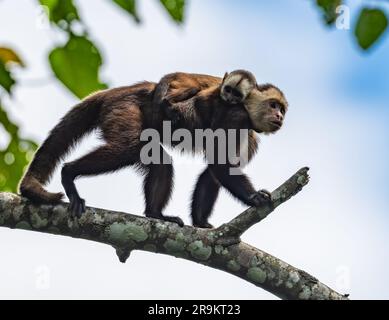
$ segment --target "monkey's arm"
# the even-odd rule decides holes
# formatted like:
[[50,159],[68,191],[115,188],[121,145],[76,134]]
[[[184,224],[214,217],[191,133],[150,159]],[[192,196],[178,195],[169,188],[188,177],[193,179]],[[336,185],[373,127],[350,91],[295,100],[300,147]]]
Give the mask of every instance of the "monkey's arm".
[[219,98],[220,94],[220,85],[215,85],[205,89],[200,89],[200,87],[192,87],[184,88],[183,85],[180,89],[176,83],[174,89],[169,90],[165,82],[165,94],[163,94],[162,90],[158,92],[159,98],[159,104],[168,120],[172,121],[173,127],[180,126],[188,126],[201,128],[210,126],[210,119],[214,104]]
[[163,113],[167,118],[167,119],[173,122],[173,126],[177,125],[183,117],[182,113],[187,106],[189,100],[195,96],[201,89],[200,84],[188,74],[182,73],[174,73],[165,76],[161,79],[156,88],[153,101],[153,106],[156,115],[161,108]]
[[174,89],[169,92],[163,97],[162,98],[162,103],[168,104],[172,107],[174,107],[174,104],[190,99],[196,95],[200,90],[200,88],[196,87],[190,87],[188,88]]
[[194,97],[202,90],[208,89],[208,88],[221,85],[222,83],[221,78],[219,78],[207,75],[184,73],[174,73],[166,76],[162,78],[158,85],[156,97],[162,102],[165,101],[165,103],[173,104],[184,101],[190,99]]
[[213,163],[215,164],[209,164],[208,168],[220,184],[225,188],[235,197],[245,204],[249,206],[259,206],[270,201],[270,194],[266,190],[262,190],[257,192],[247,175],[245,175],[239,167],[235,165],[229,163],[223,164]]
[[[213,154],[213,163],[209,164],[209,169],[222,186],[226,188],[231,194],[244,203],[255,207],[269,201],[268,192],[264,190],[257,192],[247,175],[242,172],[241,168],[250,161],[257,150],[257,140],[254,132],[249,129],[250,125],[249,115],[245,112],[241,113],[241,106],[228,107],[223,110],[221,105],[215,112],[211,126],[212,130],[224,130],[226,139],[226,145],[219,148],[219,140],[215,138]],[[229,136],[230,132],[235,133],[235,136]],[[242,129],[247,131],[240,132]]]
[[182,90],[173,90],[165,95],[162,99],[160,104],[168,120],[172,121],[173,128],[180,122],[180,121],[184,119],[184,114],[187,113],[187,108],[193,108],[193,99],[200,90],[199,88],[187,88]]

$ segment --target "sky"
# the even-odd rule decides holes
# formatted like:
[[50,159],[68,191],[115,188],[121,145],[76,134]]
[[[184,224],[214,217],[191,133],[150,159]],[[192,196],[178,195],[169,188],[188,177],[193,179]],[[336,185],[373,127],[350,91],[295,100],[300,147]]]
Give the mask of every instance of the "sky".
[[[309,1],[280,0],[268,1],[197,0],[189,2],[186,21],[180,28],[171,22],[156,0],[138,1],[143,24],[137,25],[119,9],[102,0],[91,1],[79,0],[80,12],[105,59],[101,77],[112,87],[131,84],[143,80],[157,81],[166,73],[180,71],[222,75],[227,71],[244,68],[254,72],[259,83],[272,82],[283,90],[290,104],[284,127],[277,135],[262,137],[259,153],[246,170],[257,188],[274,189],[303,166],[310,166],[311,182],[298,195],[280,207],[266,219],[243,235],[242,240],[318,277],[322,282],[354,299],[387,299],[389,275],[388,192],[389,134],[389,66],[387,62],[389,39],[384,39],[368,53],[361,52],[356,46],[351,30],[328,29],[322,22],[316,7]],[[0,229],[0,298],[45,299],[76,298],[107,299],[276,299],[272,295],[229,274],[179,259],[143,252],[134,252],[126,264],[120,264],[112,247],[93,242],[16,230]],[[78,100],[53,79],[48,68],[47,55],[52,45],[63,43],[63,35],[41,26],[38,7],[33,0],[0,1],[0,43],[14,47],[24,58],[28,68],[17,75],[21,83],[12,99],[4,102],[13,120],[21,125],[23,135],[41,142],[53,126]],[[115,174],[78,180],[77,186],[88,205],[139,214],[143,213],[142,180],[132,169],[128,168]],[[189,200],[195,181],[205,164],[173,153],[176,173],[175,190],[165,213],[180,216],[189,224]],[[217,226],[236,216],[246,208],[222,191],[210,222]],[[94,136],[87,138],[68,159],[74,159],[100,143]],[[353,26],[362,1],[349,1]],[[58,171],[47,189],[62,191]]]

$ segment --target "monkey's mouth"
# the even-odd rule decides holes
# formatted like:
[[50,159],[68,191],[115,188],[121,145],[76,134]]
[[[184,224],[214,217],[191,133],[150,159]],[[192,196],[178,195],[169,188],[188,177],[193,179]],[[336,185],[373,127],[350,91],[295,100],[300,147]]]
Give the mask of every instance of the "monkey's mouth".
[[273,120],[275,121],[270,121],[270,123],[274,130],[277,130],[281,128],[282,127],[282,123],[281,121]]

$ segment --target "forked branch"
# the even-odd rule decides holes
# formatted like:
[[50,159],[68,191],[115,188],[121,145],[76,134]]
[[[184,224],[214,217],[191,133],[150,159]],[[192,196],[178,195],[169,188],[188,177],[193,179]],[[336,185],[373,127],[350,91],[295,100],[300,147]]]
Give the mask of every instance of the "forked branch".
[[125,262],[133,250],[141,250],[169,255],[189,260],[230,273],[254,284],[284,299],[347,299],[347,297],[336,292],[320,282],[312,276],[260,250],[240,241],[240,236],[249,228],[269,215],[274,209],[300,191],[308,182],[308,168],[302,168],[272,193],[272,205],[256,208],[249,208],[234,219],[216,229],[200,229],[189,226],[180,227],[176,224],[115,211],[93,208],[88,208],[85,214],[79,219],[71,219],[67,211],[67,203],[54,206],[42,205],[38,206],[17,195],[8,193],[0,193],[0,226],[68,236],[104,243],[114,247],[121,262]]

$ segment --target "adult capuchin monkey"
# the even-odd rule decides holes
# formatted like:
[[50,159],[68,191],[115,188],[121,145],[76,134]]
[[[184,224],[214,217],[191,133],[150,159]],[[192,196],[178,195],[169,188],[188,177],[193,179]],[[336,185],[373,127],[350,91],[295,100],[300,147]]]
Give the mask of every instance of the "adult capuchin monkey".
[[[194,226],[205,228],[212,228],[208,221],[218,195],[221,186],[225,187],[233,196],[250,206],[258,206],[270,200],[270,193],[265,190],[257,192],[246,175],[241,172],[240,167],[246,163],[238,161],[233,163],[229,161],[229,148],[236,149],[238,156],[245,156],[239,154],[241,147],[247,149],[246,159],[240,160],[249,162],[257,151],[258,143],[255,132],[268,134],[276,132],[281,128],[288,105],[283,93],[276,87],[270,84],[258,85],[253,74],[244,70],[237,70],[230,73],[226,73],[223,79],[206,75],[182,73],[175,73],[167,75],[161,79],[155,90],[153,107],[162,109],[167,116],[172,122],[173,129],[185,128],[190,130],[192,134],[198,129],[211,129],[215,132],[222,130],[226,132],[227,141],[225,146],[219,149],[219,142],[215,136],[214,150],[206,150],[212,152],[212,161],[199,177],[192,197],[191,210],[192,221]],[[155,112],[154,123],[160,123],[161,119],[156,119],[161,113]],[[235,130],[236,135],[230,138],[227,133],[231,129]],[[247,136],[241,135],[240,129],[247,129]],[[225,162],[219,162],[219,158],[228,160]],[[234,175],[230,174],[233,167],[235,170]],[[196,151],[194,145],[192,151]]]
[[[91,176],[116,171],[127,166],[134,166],[144,174],[145,216],[173,222],[184,225],[179,217],[165,216],[162,213],[171,195],[173,178],[173,167],[171,163],[152,164],[146,165],[140,161],[141,150],[145,143],[140,138],[142,131],[147,128],[161,129],[163,120],[169,120],[169,112],[176,117],[179,126],[191,128],[213,128],[250,129],[249,140],[249,159],[256,152],[257,144],[253,130],[265,133],[275,132],[281,127],[287,106],[284,96],[280,90],[271,85],[257,86],[254,78],[249,81],[246,74],[244,81],[237,80],[241,71],[236,71],[222,78],[185,74],[188,79],[199,80],[202,87],[194,93],[185,81],[181,89],[179,81],[174,84],[164,79],[158,85],[150,82],[142,82],[131,86],[116,88],[95,93],[85,99],[68,112],[52,130],[37,152],[20,184],[20,191],[22,195],[37,203],[57,204],[65,196],[61,193],[52,193],[45,190],[44,186],[50,179],[56,167],[75,143],[88,133],[96,129],[100,131],[104,144],[79,159],[64,164],[61,173],[64,190],[70,201],[69,210],[71,215],[79,217],[85,210],[85,202],[78,193],[74,181],[81,176]],[[211,227],[207,222],[221,184],[246,205],[257,206],[269,199],[268,194],[256,191],[245,175],[229,175],[229,169],[235,165],[229,163],[219,165],[215,160],[200,177],[193,196],[192,215],[194,225],[200,227]],[[161,146],[161,155],[169,157]],[[191,120],[197,121],[196,125]]]

